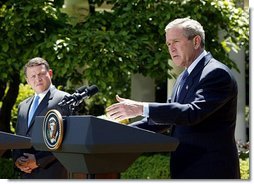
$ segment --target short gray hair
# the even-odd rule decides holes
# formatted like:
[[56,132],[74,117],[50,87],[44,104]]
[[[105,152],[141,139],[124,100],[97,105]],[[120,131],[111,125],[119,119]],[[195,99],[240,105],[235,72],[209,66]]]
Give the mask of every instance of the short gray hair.
[[165,27],[165,31],[166,31],[172,28],[177,27],[182,28],[184,31],[184,35],[189,39],[191,39],[198,35],[201,37],[201,47],[203,48],[205,45],[205,32],[202,25],[197,21],[189,18],[190,17],[185,17],[187,18],[180,18],[176,19],[171,22]]

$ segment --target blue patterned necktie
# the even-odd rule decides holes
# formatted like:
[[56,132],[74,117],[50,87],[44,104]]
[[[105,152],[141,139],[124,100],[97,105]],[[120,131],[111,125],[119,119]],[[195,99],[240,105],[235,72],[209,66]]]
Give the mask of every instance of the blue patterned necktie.
[[28,123],[28,127],[29,127],[34,114],[34,113],[36,110],[38,106],[40,97],[37,95],[36,95],[34,99],[29,112]]
[[177,100],[178,100],[183,86],[189,74],[187,70],[188,69],[186,69],[183,74],[181,80],[180,80],[177,92]]

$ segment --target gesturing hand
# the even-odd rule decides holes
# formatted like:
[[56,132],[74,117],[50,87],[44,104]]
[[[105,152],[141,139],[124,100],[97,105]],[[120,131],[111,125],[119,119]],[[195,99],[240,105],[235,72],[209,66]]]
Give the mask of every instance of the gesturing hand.
[[143,103],[141,102],[135,101],[128,99],[122,98],[117,95],[116,94],[116,99],[119,103],[114,104],[106,108],[106,112],[107,116],[118,121],[120,121],[126,119],[133,118],[139,116],[143,114]]

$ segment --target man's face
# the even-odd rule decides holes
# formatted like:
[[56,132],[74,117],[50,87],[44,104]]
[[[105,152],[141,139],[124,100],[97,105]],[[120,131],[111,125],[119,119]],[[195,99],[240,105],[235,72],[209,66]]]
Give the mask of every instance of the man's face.
[[45,65],[37,65],[39,66],[28,67],[27,69],[27,73],[26,80],[27,82],[37,94],[42,92],[48,89],[51,83],[51,79],[53,74],[51,68],[48,72],[46,69]]
[[183,67],[187,67],[193,62],[195,58],[197,53],[197,49],[195,49],[195,38],[190,40],[183,34],[183,30],[181,28],[175,27],[177,28],[172,28],[166,31],[166,43],[168,47],[168,50],[175,65],[178,66]]

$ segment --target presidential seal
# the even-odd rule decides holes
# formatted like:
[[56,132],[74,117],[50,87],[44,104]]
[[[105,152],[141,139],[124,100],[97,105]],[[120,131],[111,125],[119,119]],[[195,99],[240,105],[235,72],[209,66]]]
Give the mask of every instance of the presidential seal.
[[43,122],[43,135],[44,141],[47,147],[51,150],[57,150],[60,146],[62,142],[63,138],[63,120],[61,115],[59,111],[52,109],[54,110],[49,110],[46,115]]

